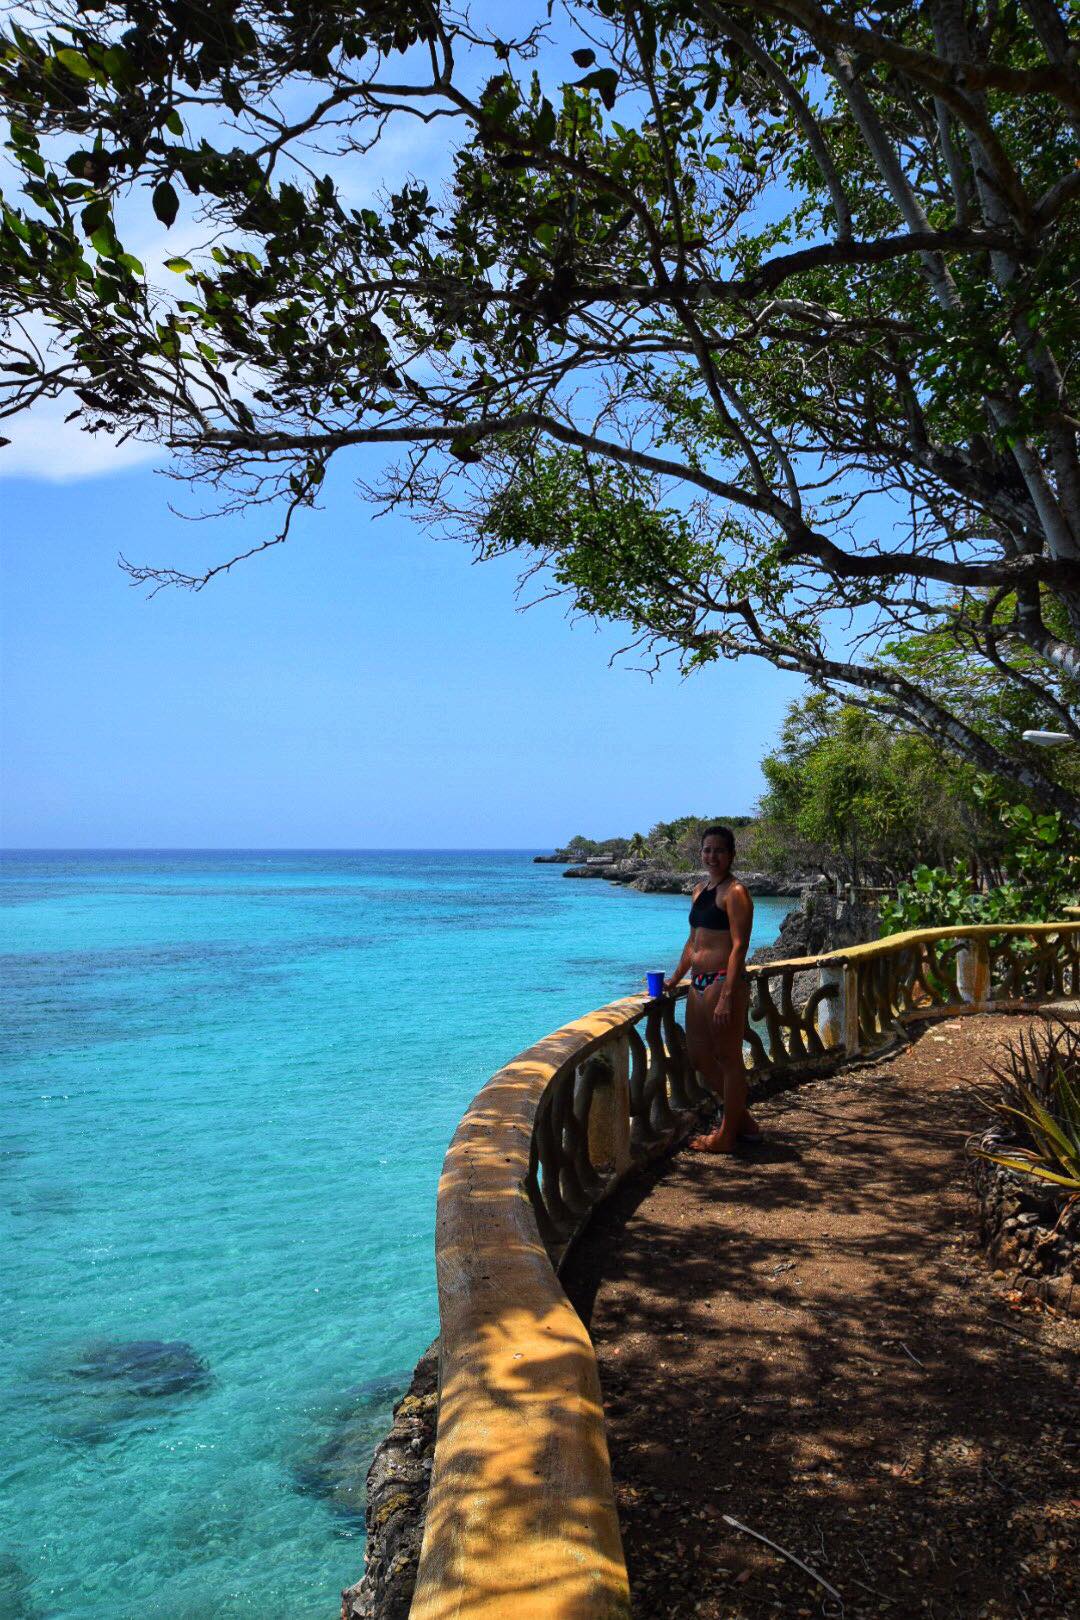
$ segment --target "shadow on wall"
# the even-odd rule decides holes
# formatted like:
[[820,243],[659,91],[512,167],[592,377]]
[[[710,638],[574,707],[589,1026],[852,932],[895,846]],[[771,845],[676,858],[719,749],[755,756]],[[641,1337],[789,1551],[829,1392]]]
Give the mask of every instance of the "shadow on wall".
[[[597,1368],[588,1333],[562,1292],[540,1238],[526,1183],[536,1103],[554,1069],[581,1043],[580,1024],[577,1035],[550,1037],[495,1076],[465,1116],[450,1146],[440,1184],[437,1253],[442,1324],[438,1445],[428,1504],[420,1575],[411,1613],[413,1620],[447,1620],[465,1611],[474,1620],[628,1620],[629,1596],[613,1494]],[[583,1023],[597,1035],[616,1025],[625,1014],[604,1012]]]

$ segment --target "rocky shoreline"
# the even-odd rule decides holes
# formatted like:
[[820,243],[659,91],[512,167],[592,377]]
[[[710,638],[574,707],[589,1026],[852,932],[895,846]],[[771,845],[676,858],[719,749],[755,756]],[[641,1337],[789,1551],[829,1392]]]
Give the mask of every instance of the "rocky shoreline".
[[[645,893],[689,894],[702,879],[702,872],[663,868],[647,861],[628,858],[610,861],[592,860],[585,863],[566,867],[562,876],[574,879],[600,879]],[[810,886],[821,880],[811,873],[782,876],[765,872],[740,870],[735,874],[753,896],[797,899]],[[533,862],[555,862],[558,856],[537,856]]]
[[365,1569],[360,1581],[342,1593],[342,1620],[407,1620],[416,1582],[436,1436],[438,1363],[438,1343],[436,1339],[417,1363],[407,1391],[394,1408],[392,1427],[377,1447],[367,1477]]

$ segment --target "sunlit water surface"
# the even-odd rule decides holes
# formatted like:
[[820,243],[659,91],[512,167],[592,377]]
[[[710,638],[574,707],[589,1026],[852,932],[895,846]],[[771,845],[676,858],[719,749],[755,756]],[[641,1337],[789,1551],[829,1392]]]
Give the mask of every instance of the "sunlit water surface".
[[[433,1251],[434,1189],[446,1144],[468,1100],[499,1064],[558,1024],[638,987],[645,969],[672,965],[685,934],[685,902],[565,879],[523,853],[143,853],[11,855],[3,861],[5,1025],[0,1200],[4,1262],[0,1386],[4,1520],[0,1534],[0,1615],[5,1620],[203,1620],[241,1614],[268,1620],[331,1620],[362,1566],[363,1473],[395,1396],[436,1328]],[[787,902],[758,901],[755,943],[774,939]]]

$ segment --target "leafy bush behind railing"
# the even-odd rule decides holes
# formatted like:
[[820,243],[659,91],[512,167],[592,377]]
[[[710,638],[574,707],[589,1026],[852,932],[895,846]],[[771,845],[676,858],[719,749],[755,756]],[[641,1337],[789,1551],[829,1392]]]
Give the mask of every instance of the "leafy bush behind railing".
[[1075,836],[1057,812],[1038,815],[1025,805],[999,805],[998,814],[1009,835],[1006,882],[986,890],[976,886],[963,862],[957,862],[952,868],[917,866],[910,881],[899,884],[896,898],[881,905],[882,936],[928,927],[1002,922],[1049,921],[1061,916],[1080,888],[1080,861],[1075,853]]

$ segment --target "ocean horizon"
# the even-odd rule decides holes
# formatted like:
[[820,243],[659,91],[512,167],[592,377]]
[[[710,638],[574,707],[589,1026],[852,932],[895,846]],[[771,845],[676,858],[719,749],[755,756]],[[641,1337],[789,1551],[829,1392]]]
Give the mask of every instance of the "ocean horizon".
[[[436,1182],[446,1146],[469,1100],[497,1067],[559,1024],[638,988],[647,969],[672,967],[686,934],[685,899],[563,879],[560,865],[533,863],[534,848],[488,849],[6,849],[0,862],[5,1008],[1,1218],[5,1256],[0,1345],[0,1473],[10,1516],[0,1535],[0,1613],[8,1620],[208,1620],[217,1615],[308,1620],[336,1614],[340,1590],[361,1576],[366,1463],[416,1360],[437,1331],[433,1244]],[[771,942],[791,902],[758,900],[754,944]]]

